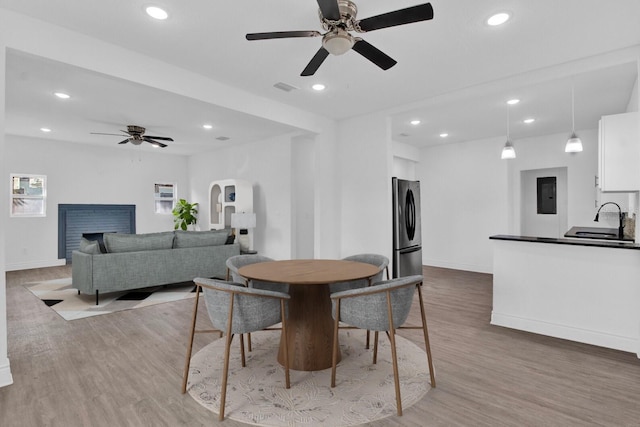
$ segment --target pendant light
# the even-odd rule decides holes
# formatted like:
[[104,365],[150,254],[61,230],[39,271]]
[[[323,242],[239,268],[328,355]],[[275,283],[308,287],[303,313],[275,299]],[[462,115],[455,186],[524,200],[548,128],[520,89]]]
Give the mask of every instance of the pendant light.
[[572,133],[566,143],[565,150],[566,153],[583,152],[583,147],[581,139],[576,135],[575,130],[575,122],[574,99],[574,86],[572,82]]
[[509,137],[509,104],[507,104],[507,140],[503,148],[501,156],[501,159],[512,159],[516,158],[516,153],[513,145]]

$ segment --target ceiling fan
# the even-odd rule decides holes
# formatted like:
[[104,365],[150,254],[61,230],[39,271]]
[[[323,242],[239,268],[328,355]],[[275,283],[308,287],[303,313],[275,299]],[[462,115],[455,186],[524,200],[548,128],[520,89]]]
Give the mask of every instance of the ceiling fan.
[[[140,126],[132,125],[128,125],[126,131],[122,130],[120,131],[129,136],[125,139],[117,144],[124,144],[130,142],[134,145],[140,145],[144,141],[145,141],[157,147],[165,148],[167,145],[156,140],[169,141],[173,141],[173,139],[169,137],[153,136],[145,135],[145,128]],[[126,136],[121,134],[101,133],[92,133],[91,134],[103,135]]]
[[319,7],[319,16],[322,26],[327,32],[323,34],[317,31],[293,31],[254,33],[246,34],[247,41],[282,38],[309,37],[315,37],[322,36],[322,45],[303,71],[300,76],[310,76],[314,74],[329,54],[340,55],[352,49],[384,70],[389,69],[398,62],[361,38],[352,36],[348,31],[354,31],[360,33],[401,25],[433,19],[433,9],[430,3],[423,4],[359,20],[356,19],[357,7],[354,2],[347,0],[317,0]]

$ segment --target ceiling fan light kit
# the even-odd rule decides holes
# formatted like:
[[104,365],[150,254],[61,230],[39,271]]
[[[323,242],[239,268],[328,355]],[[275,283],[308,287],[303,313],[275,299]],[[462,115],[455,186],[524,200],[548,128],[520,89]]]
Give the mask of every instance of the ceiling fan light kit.
[[126,131],[121,129],[122,134],[98,133],[94,132],[90,134],[102,135],[127,136],[127,138],[119,142],[118,144],[123,144],[130,143],[134,145],[140,145],[143,141],[148,143],[157,148],[165,148],[167,145],[158,141],[158,140],[167,141],[173,141],[171,137],[153,136],[145,135],[146,128],[135,125],[128,125]]
[[433,19],[433,9],[430,3],[423,4],[371,17],[361,20],[356,20],[357,8],[355,3],[349,0],[317,0],[319,8],[319,17],[321,25],[326,32],[323,34],[317,31],[289,31],[254,33],[247,34],[245,38],[249,41],[281,38],[314,37],[322,36],[322,45],[302,72],[300,76],[309,76],[314,74],[330,54],[336,56],[342,55],[352,49],[385,71],[395,65],[396,61],[361,38],[352,36],[349,31],[363,33],[380,29]]
[[353,46],[354,42],[354,38],[345,30],[338,28],[335,32],[331,33],[327,33],[323,38],[322,45],[330,54],[338,56],[343,54],[350,50]]

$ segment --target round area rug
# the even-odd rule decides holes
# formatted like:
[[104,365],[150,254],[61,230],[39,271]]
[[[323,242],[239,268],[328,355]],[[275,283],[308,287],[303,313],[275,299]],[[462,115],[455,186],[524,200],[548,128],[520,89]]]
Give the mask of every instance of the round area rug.
[[[389,339],[380,333],[377,365],[372,364],[372,349],[365,350],[365,331],[359,330],[340,331],[342,358],[336,369],[336,388],[330,388],[331,368],[312,372],[290,370],[291,389],[285,389],[284,368],[276,361],[280,335],[279,331],[264,331],[252,334],[252,352],[246,352],[246,368],[241,367],[239,340],[235,336],[232,343],[226,401],[225,417],[248,424],[266,426],[352,426],[396,415],[396,401]],[[218,415],[225,340],[217,339],[192,357],[187,390],[195,400]],[[396,335],[401,397],[403,410],[421,400],[430,388],[427,358],[425,351],[408,340]]]

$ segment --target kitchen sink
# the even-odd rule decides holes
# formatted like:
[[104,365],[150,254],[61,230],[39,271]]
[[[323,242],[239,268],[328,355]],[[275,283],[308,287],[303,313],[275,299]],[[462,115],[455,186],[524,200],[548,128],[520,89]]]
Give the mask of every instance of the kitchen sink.
[[575,233],[577,236],[590,237],[617,237],[617,234],[610,233],[604,232],[595,232],[583,231],[579,231]]
[[633,238],[620,238],[618,234],[619,229],[615,228],[591,227],[574,226],[564,234],[564,237],[583,239],[591,239],[613,241],[633,241]]

